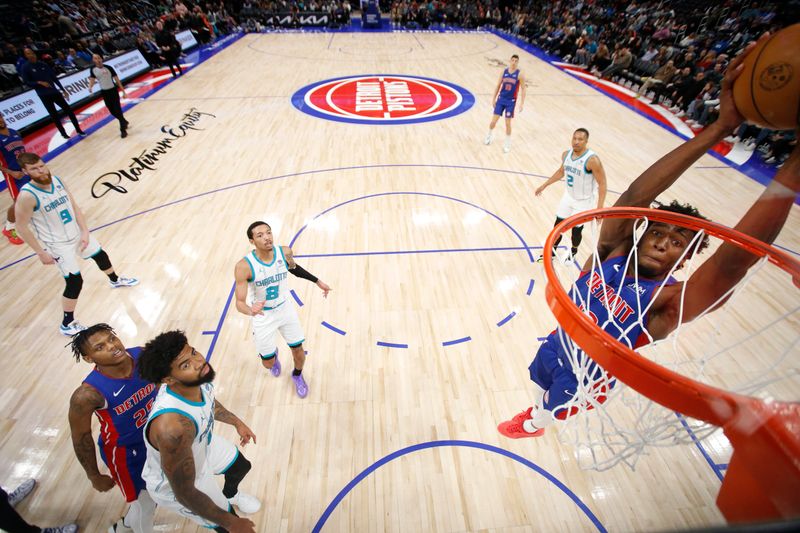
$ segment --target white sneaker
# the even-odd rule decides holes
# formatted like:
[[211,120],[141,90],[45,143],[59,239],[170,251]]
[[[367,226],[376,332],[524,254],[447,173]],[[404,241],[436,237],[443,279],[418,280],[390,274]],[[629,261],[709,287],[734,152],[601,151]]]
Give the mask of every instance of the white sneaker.
[[755,142],[748,142],[750,143],[746,143],[743,148],[747,151],[754,151],[756,147],[756,146]]
[[118,277],[116,282],[109,281],[111,287],[113,288],[128,287],[137,285],[139,283],[138,279],[134,278]]
[[72,336],[86,329],[88,329],[76,320],[73,320],[68,326],[60,325],[60,331],[63,335],[68,336]]
[[41,533],[76,533],[79,531],[79,527],[75,524],[62,525],[62,526],[43,528]]
[[260,501],[253,496],[247,494],[240,491],[233,497],[228,500],[233,505],[235,505],[242,514],[252,514],[258,512],[261,506]]
[[489,145],[492,143],[493,139],[493,137],[491,133],[490,133],[485,137],[484,142],[485,145]]
[[506,141],[504,142],[503,151],[505,153],[509,153],[511,149],[511,145],[510,141]]
[[8,494],[8,503],[13,507],[17,505],[29,495],[35,487],[36,483],[35,479],[29,478],[21,483],[18,487]]
[[734,136],[729,136],[725,138],[724,141],[734,144],[737,142],[738,142],[738,138]]

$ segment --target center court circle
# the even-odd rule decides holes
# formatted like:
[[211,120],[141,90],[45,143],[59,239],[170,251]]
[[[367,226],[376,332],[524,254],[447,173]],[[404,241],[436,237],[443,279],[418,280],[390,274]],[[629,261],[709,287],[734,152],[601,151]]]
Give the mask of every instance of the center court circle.
[[469,91],[454,84],[440,80],[415,76],[387,74],[374,74],[342,77],[322,81],[303,87],[292,96],[292,104],[299,110],[314,117],[341,122],[357,124],[410,124],[445,119],[465,112],[474,105],[475,98]]

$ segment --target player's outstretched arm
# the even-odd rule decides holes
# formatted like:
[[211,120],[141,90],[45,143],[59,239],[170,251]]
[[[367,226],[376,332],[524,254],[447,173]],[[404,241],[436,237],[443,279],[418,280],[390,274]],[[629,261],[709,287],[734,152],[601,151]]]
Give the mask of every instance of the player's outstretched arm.
[[82,384],[73,392],[70,402],[68,418],[74,452],[78,460],[95,489],[103,493],[114,487],[115,483],[112,476],[101,474],[98,468],[95,445],[92,435],[92,415],[95,410],[102,408],[105,402],[103,398],[97,390],[90,386]]
[[296,263],[293,256],[293,252],[290,247],[284,246],[282,249],[287,262],[287,266],[290,273],[297,277],[309,280],[323,290],[323,297],[327,297],[328,293],[332,290],[328,285]]
[[[160,452],[163,471],[167,478],[178,502],[188,509],[200,516],[231,531],[255,531],[253,523],[241,518],[218,507],[209,496],[198,490],[195,486],[196,468],[191,446],[195,435],[195,425],[188,417],[175,413],[165,413],[153,420],[149,427],[149,437],[151,442]],[[249,524],[249,529],[243,526],[243,519]]]
[[250,279],[251,273],[250,267],[245,259],[241,259],[235,266],[235,299],[236,309],[241,313],[250,316],[263,314],[263,307],[266,301],[257,301],[250,305],[246,304],[247,290],[247,284]]
[[219,401],[215,399],[214,412],[214,416],[215,420],[232,425],[235,427],[240,437],[240,444],[243,445],[247,444],[252,439],[255,444],[256,440],[256,436],[248,426],[238,417],[223,406]]
[[[614,205],[634,207],[649,207],[656,198],[667,189],[696,161],[712,147],[733,131],[744,119],[737,110],[733,101],[732,86],[734,81],[742,71],[743,60],[756,44],[751,42],[729,65],[722,83],[722,90],[720,96],[720,114],[718,120],[707,127],[695,137],[685,142],[660,159],[634,180]],[[629,238],[635,221],[626,219],[606,219],[601,226],[598,249],[600,259],[604,260],[622,245],[630,246]]]
[[[683,321],[687,322],[693,319],[722,297],[728,291],[743,279],[749,269],[757,262],[758,258],[735,245],[725,242],[700,266],[687,282],[683,316]],[[800,190],[800,148],[795,147],[791,155],[758,199],[746,213],[735,227],[737,231],[747,234],[769,244],[773,242],[783,228]]]

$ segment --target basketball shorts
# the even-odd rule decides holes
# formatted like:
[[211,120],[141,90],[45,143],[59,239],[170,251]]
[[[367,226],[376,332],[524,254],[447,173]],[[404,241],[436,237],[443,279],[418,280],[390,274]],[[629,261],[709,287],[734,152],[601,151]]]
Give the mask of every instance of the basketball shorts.
[[552,412],[557,419],[564,419],[567,415],[566,409],[558,409],[573,399],[577,391],[577,379],[568,361],[561,357],[559,353],[558,338],[548,337],[540,346],[529,368],[530,379],[540,387],[546,391],[542,407]]
[[142,442],[137,444],[126,446],[108,446],[99,444],[101,458],[108,468],[111,476],[122,492],[127,502],[132,502],[136,500],[140,491],[146,489],[146,485],[142,477],[142,473],[146,458],[146,445]]
[[502,99],[498,98],[497,102],[496,102],[493,114],[495,115],[502,116],[505,118],[513,118],[515,108],[516,100],[510,99]]
[[557,209],[556,214],[557,218],[565,219],[576,214],[589,210],[591,210],[597,207],[597,197],[595,196],[587,199],[579,200],[575,199],[567,193],[565,193],[562,198]]
[[21,179],[17,180],[7,174],[3,173],[7,186],[7,187],[12,199],[16,200],[18,196],[20,188],[24,185],[31,181],[29,175],[24,175]]
[[275,308],[268,310],[264,310],[262,315],[256,315],[252,317],[253,335],[257,351],[262,358],[273,354],[277,351],[276,334],[279,330],[281,335],[290,347],[298,346],[304,342],[304,333],[295,308],[290,302],[285,300],[284,303]]
[[[215,478],[215,474],[222,474],[232,465],[239,453],[235,445],[229,441],[212,433],[212,438],[207,451],[206,465],[202,467],[195,465],[196,470],[200,472],[195,481],[195,487],[210,498],[218,507],[226,511],[230,511],[231,507],[229,502],[222,492],[222,488]],[[148,490],[155,503],[191,520],[200,525],[207,528],[214,528],[218,526],[193,512],[177,501],[174,494],[167,483],[152,483]]]
[[70,273],[76,274],[80,272],[80,268],[78,262],[78,257],[87,260],[101,251],[101,245],[90,233],[88,246],[82,251],[79,250],[80,239],[62,243],[45,243],[44,249],[54,257],[57,265],[63,277],[67,278]]

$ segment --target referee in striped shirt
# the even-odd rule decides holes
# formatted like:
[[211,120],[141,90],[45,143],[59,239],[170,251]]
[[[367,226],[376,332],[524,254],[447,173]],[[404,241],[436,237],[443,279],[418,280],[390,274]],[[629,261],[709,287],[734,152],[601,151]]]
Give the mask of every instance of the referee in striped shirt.
[[94,65],[90,68],[89,81],[89,92],[91,93],[96,82],[99,83],[104,102],[110,113],[119,120],[120,124],[121,138],[127,137],[127,128],[129,124],[123,115],[119,96],[117,89],[121,91],[123,97],[127,97],[125,90],[115,70],[109,65],[104,65],[102,57],[98,54],[93,54],[92,58]]

